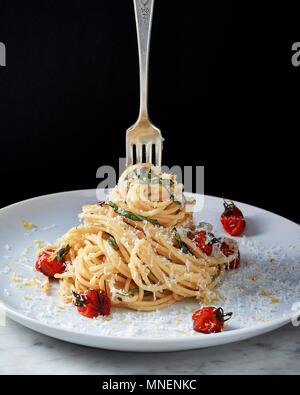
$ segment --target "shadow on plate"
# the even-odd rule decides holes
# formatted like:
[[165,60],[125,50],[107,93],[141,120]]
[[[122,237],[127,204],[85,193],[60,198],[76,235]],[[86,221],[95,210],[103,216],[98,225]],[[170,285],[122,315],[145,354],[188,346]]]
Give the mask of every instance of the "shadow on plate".
[[253,215],[255,216],[247,217],[246,220],[246,228],[244,234],[244,236],[248,237],[252,237],[257,236],[264,233],[268,230],[268,226],[265,220],[263,219],[258,215]]

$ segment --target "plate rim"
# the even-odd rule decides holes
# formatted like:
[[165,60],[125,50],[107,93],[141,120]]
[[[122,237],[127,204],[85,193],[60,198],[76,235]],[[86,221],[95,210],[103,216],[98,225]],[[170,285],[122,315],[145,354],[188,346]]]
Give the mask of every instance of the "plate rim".
[[[121,343],[125,343],[137,347],[151,344],[155,346],[166,345],[162,349],[164,350],[173,345],[184,346],[179,349],[187,349],[204,347],[211,345],[204,343],[214,343],[212,345],[220,345],[233,342],[263,334],[290,323],[294,315],[293,310],[285,315],[273,320],[267,322],[259,323],[257,325],[244,328],[226,330],[220,333],[210,335],[209,337],[212,341],[207,342],[203,339],[209,339],[206,335],[183,337],[184,338],[174,337],[161,337],[157,338],[141,337],[134,338],[134,337],[85,333],[78,331],[54,326],[56,325],[44,323],[35,318],[28,317],[5,303],[4,304],[4,310],[9,318],[40,333],[45,333],[37,329],[32,328],[32,326],[37,326],[44,329],[45,331],[49,330],[61,333],[62,337],[51,334],[45,334],[48,336],[65,340],[62,335],[70,333],[74,336],[78,336],[85,340],[90,339],[94,344],[97,339],[100,342],[116,342],[116,347]],[[78,194],[83,193],[90,194],[98,190],[96,187],[91,189],[80,189],[47,194],[27,199],[11,204],[0,209],[0,216],[7,211],[23,205],[27,203],[33,203],[40,200],[67,195]],[[236,203],[260,210],[266,214],[274,216],[289,223],[294,226],[300,227],[300,225],[293,221],[280,215],[259,207],[245,203],[236,201]],[[186,192],[187,195],[195,196],[202,196],[215,199],[223,199],[216,196]],[[105,348],[105,345],[99,344],[99,348]],[[146,351],[142,346],[141,351]],[[114,349],[114,347],[106,347],[110,349]],[[152,351],[163,351],[158,349]],[[129,347],[123,347],[124,350]],[[79,340],[77,344],[81,344]],[[28,322],[28,327],[25,322]],[[94,345],[91,347],[98,347]]]
[[[205,334],[199,333],[199,336],[176,338],[178,337],[161,337],[157,338],[141,337],[128,337],[124,336],[120,337],[118,336],[89,334],[70,329],[60,328],[52,324],[48,324],[33,318],[26,316],[4,304],[4,308],[9,318],[13,319],[12,317],[20,318],[21,320],[25,320],[32,324],[37,324],[42,327],[61,332],[69,333],[87,338],[118,341],[123,341],[137,344],[138,343],[145,344],[145,342],[161,344],[159,343],[170,344],[181,342],[187,342],[196,343],[200,341],[198,340],[208,338]],[[271,321],[258,324],[254,326],[245,328],[226,330],[220,333],[210,334],[209,338],[222,339],[232,338],[232,342],[240,340],[234,338],[240,338],[244,335],[247,335],[255,332],[258,333],[263,333],[264,329],[268,329],[270,327],[284,326],[290,322],[293,316],[293,312],[291,312],[291,316],[281,317]]]

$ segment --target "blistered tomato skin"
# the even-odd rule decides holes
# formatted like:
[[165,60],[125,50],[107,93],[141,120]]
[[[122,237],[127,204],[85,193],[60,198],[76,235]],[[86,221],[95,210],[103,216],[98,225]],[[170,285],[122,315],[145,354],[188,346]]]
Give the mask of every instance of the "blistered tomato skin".
[[211,256],[213,251],[213,243],[209,241],[208,242],[208,238],[209,234],[212,239],[215,237],[213,235],[204,230],[200,230],[195,236],[195,240],[194,240],[198,248],[204,253],[209,256]]
[[55,274],[61,274],[65,272],[66,266],[64,260],[59,259],[56,257],[53,258],[53,253],[54,255],[55,250],[51,249],[47,249],[47,250],[42,251],[39,255],[35,266],[36,270],[42,273],[48,277],[52,279],[55,279]]
[[228,202],[224,201],[224,207],[225,209],[221,216],[221,222],[225,231],[232,236],[237,237],[241,236],[244,232],[246,226],[246,222],[244,218],[244,216],[240,209],[232,202]]
[[[240,252],[238,252],[238,256],[233,260],[226,265],[226,270],[231,270],[238,269],[240,266],[241,257],[240,256]],[[233,251],[227,243],[223,242],[221,245],[221,252],[227,257],[231,257],[229,256],[233,255]]]
[[206,334],[219,333],[223,331],[224,326],[225,322],[229,320],[232,316],[232,313],[224,314],[223,308],[209,307],[204,307],[193,314],[192,318],[194,322],[193,327],[195,331]]
[[104,292],[93,290],[89,290],[82,293],[73,292],[74,298],[74,305],[76,306],[79,313],[80,314],[88,318],[96,318],[99,316],[109,316],[111,311],[111,302],[106,293]]

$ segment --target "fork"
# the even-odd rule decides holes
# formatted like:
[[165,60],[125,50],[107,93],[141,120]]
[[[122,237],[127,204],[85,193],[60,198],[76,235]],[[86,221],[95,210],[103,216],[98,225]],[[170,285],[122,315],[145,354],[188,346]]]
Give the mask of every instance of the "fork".
[[162,155],[162,145],[163,139],[160,130],[151,123],[148,113],[148,70],[151,30],[154,4],[154,0],[134,0],[135,15],[137,31],[139,56],[140,78],[140,107],[138,121],[126,131],[126,160],[127,166],[139,163],[151,163],[157,166],[161,167]]

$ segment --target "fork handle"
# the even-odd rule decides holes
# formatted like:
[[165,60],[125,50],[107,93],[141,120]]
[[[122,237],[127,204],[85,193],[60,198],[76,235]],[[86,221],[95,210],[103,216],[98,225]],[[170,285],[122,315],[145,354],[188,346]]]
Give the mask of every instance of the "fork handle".
[[134,2],[136,22],[138,43],[139,58],[140,74],[140,108],[139,119],[148,119],[148,70],[149,58],[150,44],[152,21],[154,4],[154,0],[133,0]]

